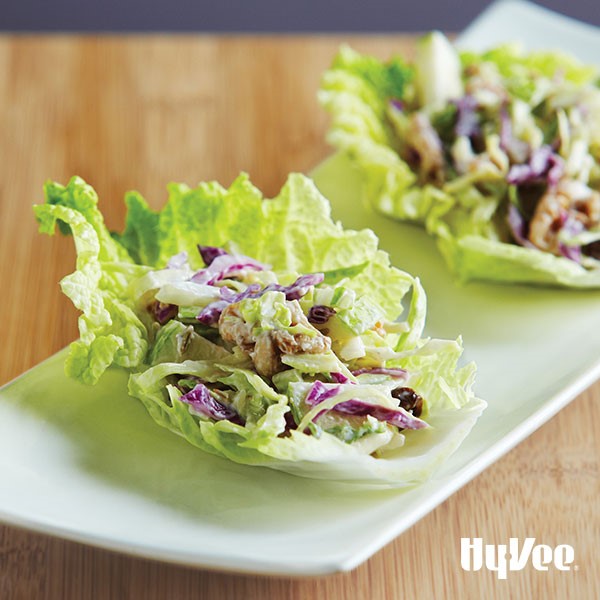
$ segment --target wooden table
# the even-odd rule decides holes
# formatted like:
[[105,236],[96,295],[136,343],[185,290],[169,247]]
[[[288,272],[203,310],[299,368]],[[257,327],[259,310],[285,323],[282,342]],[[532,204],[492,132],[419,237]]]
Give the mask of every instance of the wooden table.
[[[171,180],[192,183],[211,178],[228,183],[243,169],[266,194],[275,194],[290,170],[307,171],[331,152],[323,141],[328,119],[315,100],[319,78],[342,40],[383,57],[394,51],[412,51],[414,39],[407,36],[365,37],[220,37],[194,36],[78,37],[0,37],[0,281],[2,285],[2,344],[0,350],[0,383],[4,383],[66,345],[77,336],[75,310],[61,294],[57,282],[73,268],[72,240],[38,236],[30,205],[41,199],[41,186],[48,177],[64,182],[77,173],[96,186],[109,227],[121,228],[124,212],[122,197],[126,190],[137,187],[156,208],[166,200],[165,184]],[[0,599],[175,598],[278,598],[378,599],[421,598],[599,598],[600,589],[596,573],[600,527],[599,497],[600,381],[535,434],[354,572],[315,579],[294,580],[212,573],[133,558],[4,526],[0,528]],[[460,537],[482,537],[489,543],[506,543],[511,536],[530,536],[550,545],[569,543],[575,547],[578,572],[538,572],[530,567],[498,583],[493,572],[462,572],[459,555]]]

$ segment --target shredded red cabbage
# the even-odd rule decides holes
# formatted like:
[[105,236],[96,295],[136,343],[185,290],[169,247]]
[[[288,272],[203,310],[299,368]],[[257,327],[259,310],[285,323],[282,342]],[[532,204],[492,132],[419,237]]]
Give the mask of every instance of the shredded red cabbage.
[[581,246],[569,246],[559,242],[559,250],[562,256],[577,263],[581,262],[582,255]]
[[[528,226],[524,219],[515,205],[511,203],[508,210],[507,221],[514,240],[520,245],[527,248],[538,249],[527,237]],[[583,223],[570,215],[565,210],[561,216],[561,230],[566,232],[573,237],[585,230]],[[566,258],[580,264],[582,255],[581,246],[570,246],[563,243],[559,242],[558,248],[561,255]]]
[[318,285],[324,281],[324,273],[314,273],[300,276],[296,281],[289,286],[281,286],[277,284],[272,284],[264,289],[269,292],[272,288],[276,291],[280,291],[285,293],[286,299],[290,301],[294,300],[298,300],[308,293],[311,287]]
[[500,140],[500,147],[503,151],[507,152],[511,152],[511,145],[514,139],[512,129],[512,122],[507,110],[506,106],[502,106],[500,113],[500,130],[499,134]]
[[507,221],[512,235],[515,241],[521,246],[529,248],[537,248],[527,237],[528,225],[516,206],[510,202],[507,215]]
[[530,158],[528,164],[521,164],[513,165],[510,169],[507,176],[507,183],[517,185],[537,183],[545,183],[551,187],[555,187],[558,183],[564,172],[564,162],[562,158],[554,152],[551,146],[547,145],[543,145],[532,153]]
[[205,266],[210,266],[214,259],[221,256],[229,254],[223,249],[218,247],[210,246],[204,246],[198,244],[197,247]]
[[187,252],[183,251],[171,257],[168,262],[166,268],[171,269],[179,269],[185,266],[188,260],[188,256]]
[[425,422],[402,410],[397,410],[377,405],[370,404],[362,401],[353,399],[336,405],[333,410],[342,413],[357,416],[371,416],[380,421],[387,422],[402,429],[421,429],[428,426]]
[[480,133],[479,118],[476,111],[478,103],[475,97],[471,95],[465,95],[465,96],[451,102],[456,106],[457,112],[457,119],[455,127],[455,132],[456,136],[472,137]]
[[211,303],[204,307],[197,316],[197,320],[206,325],[213,326],[217,324],[224,309],[229,305],[250,297],[258,297],[264,293],[259,284],[250,284],[244,292],[236,293],[231,289],[224,287],[220,288],[221,299]]
[[[561,230],[567,233],[571,238],[581,233],[586,229],[583,223],[565,211],[564,218]],[[581,263],[582,253],[581,246],[570,246],[563,243],[559,243],[559,250],[562,256],[578,263]]]
[[400,100],[395,98],[393,98],[389,100],[389,102],[390,106],[394,108],[396,110],[401,112],[404,111],[405,107],[404,103]]
[[500,112],[500,148],[509,155],[515,162],[523,162],[527,157],[529,153],[529,145],[525,142],[515,137],[513,134],[512,122],[507,110],[506,105],[504,105]]
[[260,284],[256,283],[248,286],[244,291],[237,293],[229,288],[225,287],[220,287],[220,294],[222,299],[230,303],[233,303],[249,297],[257,297],[263,293]]
[[203,383],[198,383],[193,389],[180,397],[181,401],[191,406],[195,412],[212,419],[217,420],[227,420],[237,424],[243,424],[242,419],[233,408],[227,406],[214,398],[207,387]]
[[156,321],[161,325],[163,325],[178,315],[178,307],[173,304],[167,304],[156,301],[152,306],[152,312]]
[[314,406],[329,398],[336,396],[342,389],[340,385],[332,384],[325,384],[317,380],[312,385],[304,401],[310,406]]
[[[425,422],[400,408],[394,409],[368,403],[361,400],[352,399],[339,403],[329,410],[344,414],[356,416],[371,416],[380,421],[384,421],[402,429],[421,429],[428,426]],[[315,381],[312,385],[305,399],[306,404],[310,406],[316,406],[324,401],[337,395],[344,389],[344,385],[332,384],[325,384],[319,381]],[[315,416],[316,419],[327,411],[323,411]]]
[[190,280],[196,283],[209,285],[213,285],[220,280],[237,275],[241,272],[247,270],[261,271],[269,268],[269,267],[251,258],[244,256],[236,256],[225,253],[214,257],[206,268],[200,270],[193,275]]
[[216,326],[222,313],[231,302],[224,300],[218,300],[220,301],[213,302],[203,308],[196,318],[201,323],[208,326]]
[[[229,300],[227,299],[233,298],[239,294],[234,291],[234,290],[226,286],[222,286],[219,290],[221,298],[225,300]],[[253,286],[259,285],[257,284],[253,284]]]
[[[221,299],[211,303],[204,308],[196,318],[204,324],[214,326],[218,321],[223,310],[230,304],[241,301],[246,298],[257,298],[269,291],[275,291],[284,292],[287,301],[298,300],[308,293],[311,287],[320,283],[324,280],[324,273],[316,273],[301,276],[293,283],[289,286],[283,286],[279,284],[270,284],[261,289],[259,284],[251,284],[247,289],[240,293],[236,294],[225,288],[221,288]],[[215,262],[220,259],[216,258]]]
[[330,373],[330,375],[331,379],[335,382],[341,384],[355,384],[355,382],[351,381],[347,376],[342,373],[338,372],[334,372]]

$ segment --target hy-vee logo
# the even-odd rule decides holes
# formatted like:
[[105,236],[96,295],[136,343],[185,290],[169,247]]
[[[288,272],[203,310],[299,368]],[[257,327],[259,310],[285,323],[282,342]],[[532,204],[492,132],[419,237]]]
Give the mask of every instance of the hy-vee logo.
[[497,545],[483,544],[482,538],[461,538],[461,565],[464,571],[480,571],[484,565],[489,570],[496,572],[498,579],[506,579],[508,571],[522,571],[531,560],[532,567],[539,571],[548,571],[551,566],[561,571],[569,571],[573,568],[578,569],[573,565],[574,559],[574,548],[567,544],[561,544],[555,547],[543,544],[535,544],[535,538],[527,537],[522,545],[518,538],[510,538],[508,546],[504,544]]

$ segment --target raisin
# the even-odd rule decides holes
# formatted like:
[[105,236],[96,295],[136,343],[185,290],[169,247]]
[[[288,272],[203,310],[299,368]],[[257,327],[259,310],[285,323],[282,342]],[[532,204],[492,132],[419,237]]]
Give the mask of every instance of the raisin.
[[325,324],[329,319],[331,317],[336,314],[336,311],[331,307],[323,305],[315,305],[310,308],[308,315],[308,319],[310,323],[317,324]]
[[597,241],[582,247],[583,253],[597,260],[600,260],[600,241]]
[[422,414],[424,399],[411,388],[407,387],[398,387],[391,391],[392,396],[399,401],[399,406],[408,412],[411,412],[415,417],[419,417]]

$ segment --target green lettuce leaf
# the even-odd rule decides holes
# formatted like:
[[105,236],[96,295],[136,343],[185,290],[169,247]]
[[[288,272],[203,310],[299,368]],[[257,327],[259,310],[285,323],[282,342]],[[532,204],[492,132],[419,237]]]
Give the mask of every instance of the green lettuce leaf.
[[526,53],[519,43],[511,43],[498,46],[480,54],[475,52],[465,51],[460,53],[461,62],[465,66],[477,65],[484,61],[495,64],[499,72],[509,83],[509,92],[519,98],[529,101],[536,90],[536,84],[531,72],[551,80],[558,73],[568,81],[576,85],[581,85],[594,82],[598,76],[597,68],[591,65],[583,64],[571,56],[557,51],[535,51]]
[[[410,486],[428,478],[464,439],[485,407],[485,403],[474,397],[471,391],[474,369],[472,365],[457,370],[457,362],[461,352],[461,343],[430,341],[398,360],[398,364],[410,368],[415,375],[406,383],[427,394],[427,421],[431,427],[424,430],[404,432],[404,445],[375,457],[369,451],[369,445],[377,446],[386,433],[374,433],[349,444],[324,431],[318,437],[293,430],[286,436],[280,435],[285,431],[286,415],[290,410],[285,396],[271,393],[261,412],[251,427],[242,427],[226,421],[215,422],[193,414],[179,398],[180,394],[174,388],[164,391],[168,378],[174,374],[197,376],[209,381],[223,380],[223,366],[203,361],[160,364],[130,378],[129,393],[140,399],[157,422],[182,436],[195,446],[242,464],[265,466],[304,477],[342,481],[380,487]],[[249,370],[243,378],[243,369],[230,369],[238,374],[237,379],[227,378],[228,384],[251,395],[258,391],[250,382],[252,377],[262,380]]]
[[573,261],[535,250],[501,242],[474,235],[468,235],[457,238],[448,234],[438,236],[438,246],[447,262],[460,281],[479,280],[491,280],[502,282],[536,283],[546,285],[560,285],[576,288],[600,288],[600,269],[587,270]]
[[[377,237],[369,230],[349,231],[331,220],[329,205],[309,178],[293,173],[277,197],[266,200],[243,174],[227,189],[213,182],[194,188],[173,184],[169,187],[169,199],[162,210],[153,212],[139,194],[127,194],[129,211],[124,233],[111,235],[104,224],[95,192],[82,180],[74,177],[66,187],[48,183],[45,204],[34,207],[42,233],[54,234],[57,223],[63,232],[72,234],[77,250],[77,270],[62,281],[62,288],[82,313],[79,320],[80,339],[73,343],[66,365],[67,374],[86,383],[95,383],[111,364],[130,370],[129,393],[141,401],[155,421],[205,451],[245,464],[266,466],[309,477],[334,479],[379,486],[403,486],[425,479],[463,439],[485,406],[471,392],[472,368],[456,368],[461,345],[453,343],[437,345],[421,339],[426,310],[425,296],[418,280],[391,266],[387,254],[378,249]],[[329,294],[340,309],[348,310],[351,337],[379,318],[394,320],[405,310],[404,321],[389,335],[394,347],[385,345],[382,336],[372,334],[402,368],[410,367],[413,380],[406,382],[426,394],[429,429],[418,432],[393,433],[386,424],[366,422],[360,435],[354,431],[351,444],[324,430],[315,435],[287,429],[291,408],[285,390],[302,379],[301,373],[341,373],[352,379],[353,375],[334,353],[284,355],[281,360],[296,370],[276,375],[272,386],[254,371],[247,355],[234,348],[233,353],[201,336],[202,329],[173,319],[158,330],[149,324],[145,300],[154,289],[196,302],[182,286],[187,274],[184,268],[153,272],[164,267],[172,255],[186,251],[194,269],[203,266],[196,244],[229,247],[270,265],[293,282],[296,273],[325,272],[328,283],[338,285],[334,290],[316,289],[310,293]],[[180,399],[186,385],[196,386],[197,379],[223,386],[232,405],[245,424],[202,417]],[[282,293],[274,291],[242,302],[241,310],[256,327],[292,327]],[[394,436],[399,434],[405,445],[377,456],[371,455]],[[360,334],[368,341],[369,330]],[[373,304],[359,299],[366,295]]]
[[33,207],[40,226],[40,231],[52,235],[58,222],[63,231],[71,231],[77,250],[77,270],[60,281],[62,290],[82,313],[79,319],[80,339],[72,344],[65,368],[68,375],[86,383],[95,384],[104,371],[113,363],[126,368],[136,368],[144,359],[148,346],[146,329],[130,305],[127,293],[128,279],[132,273],[142,275],[146,268],[134,265],[125,249],[112,239],[104,224],[102,216],[97,207],[97,196],[93,189],[79,178],[74,177],[66,187],[51,182],[45,185],[46,204]]
[[320,194],[310,179],[298,174],[292,174],[276,198],[265,201],[260,191],[250,183],[248,175],[239,176],[227,190],[215,182],[201,184],[193,189],[181,184],[169,184],[169,198],[163,209],[158,213],[151,211],[138,194],[128,194],[127,203],[130,211],[125,232],[117,238],[132,257],[138,257],[146,265],[163,268],[171,256],[183,251],[187,252],[194,267],[202,267],[196,246],[200,244],[220,247],[232,245],[241,253],[271,265],[277,271],[313,272],[317,270],[328,271],[360,265],[368,261],[376,251],[377,239],[371,230],[345,231],[340,224],[331,221],[329,204]]

